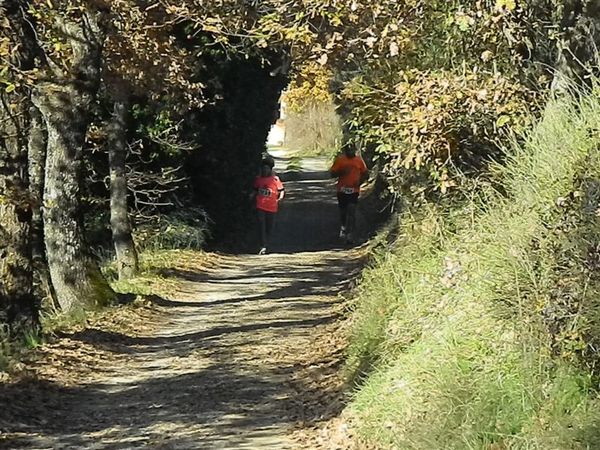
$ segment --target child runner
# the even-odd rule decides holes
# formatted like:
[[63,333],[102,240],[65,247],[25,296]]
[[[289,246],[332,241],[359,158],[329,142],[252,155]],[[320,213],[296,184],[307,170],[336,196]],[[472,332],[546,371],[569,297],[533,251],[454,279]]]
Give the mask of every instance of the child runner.
[[345,238],[346,243],[352,243],[355,229],[355,221],[356,211],[360,190],[360,184],[368,178],[368,170],[365,163],[361,157],[356,154],[356,150],[354,145],[349,143],[344,146],[343,153],[336,158],[330,170],[331,177],[338,177],[337,190],[337,196],[341,221],[340,238]]
[[268,240],[271,234],[274,224],[275,215],[278,210],[278,202],[284,198],[284,187],[280,179],[273,173],[274,161],[272,157],[268,156],[261,161],[261,172],[254,182],[254,187],[256,199],[256,205],[259,227],[261,243],[261,248],[258,255],[264,255],[267,251]]

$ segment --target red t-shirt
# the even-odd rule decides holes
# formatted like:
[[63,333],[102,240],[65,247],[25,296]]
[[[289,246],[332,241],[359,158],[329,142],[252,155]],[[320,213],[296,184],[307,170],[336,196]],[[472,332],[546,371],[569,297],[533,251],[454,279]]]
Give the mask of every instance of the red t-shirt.
[[361,178],[368,170],[365,163],[361,157],[357,155],[351,158],[350,158],[345,155],[339,155],[336,159],[330,171],[337,172],[342,172],[338,179],[337,188],[338,192],[348,193],[346,194],[358,193],[360,190],[360,182]]
[[257,191],[256,200],[256,208],[268,212],[277,212],[278,208],[278,203],[279,193],[285,189],[279,177],[273,175],[268,177],[257,177],[254,183],[254,187]]

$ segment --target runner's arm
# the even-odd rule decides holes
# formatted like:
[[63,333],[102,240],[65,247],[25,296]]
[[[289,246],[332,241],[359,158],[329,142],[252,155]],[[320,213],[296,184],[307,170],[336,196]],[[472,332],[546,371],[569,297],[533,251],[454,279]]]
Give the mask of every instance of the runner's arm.
[[331,178],[337,178],[346,175],[351,171],[351,167],[340,167],[335,169],[332,167],[333,168],[329,171]]
[[282,200],[284,198],[285,194],[285,189],[283,184],[279,178],[277,176],[277,183],[278,197],[278,201]]
[[342,176],[343,174],[341,170],[342,168],[340,167],[341,165],[338,158],[337,157],[329,171],[331,178],[336,178]]

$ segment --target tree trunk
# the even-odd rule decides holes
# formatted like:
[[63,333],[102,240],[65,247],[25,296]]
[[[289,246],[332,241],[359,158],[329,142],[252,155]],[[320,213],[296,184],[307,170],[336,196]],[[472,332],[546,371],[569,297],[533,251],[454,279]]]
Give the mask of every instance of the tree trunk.
[[22,97],[16,100],[17,107],[9,109],[7,96],[3,92],[0,96],[0,322],[12,324],[25,321],[30,322],[35,316],[35,304],[33,295],[32,260],[30,240],[31,222],[31,204],[27,187],[27,159],[26,146],[23,140],[23,131],[26,124],[26,110],[18,103],[23,103]]
[[56,298],[51,283],[44,245],[44,238],[42,208],[44,185],[44,175],[46,160],[47,135],[43,119],[38,109],[32,105],[29,110],[30,118],[30,123],[28,137],[28,153],[29,187],[32,203],[32,231],[31,235],[34,276],[34,293],[37,298],[49,298],[57,306]]
[[51,83],[45,83],[35,91],[33,99],[44,118],[48,132],[48,142],[43,203],[44,235],[46,251],[52,284],[56,292],[58,302],[65,312],[75,308],[85,308],[107,304],[114,297],[114,293],[102,275],[85,242],[81,198],[81,179],[83,170],[82,153],[88,121],[91,96],[72,85],[63,85]]
[[114,104],[114,115],[110,130],[109,147],[110,183],[110,200],[111,226],[119,275],[119,279],[127,279],[133,277],[138,271],[138,257],[132,236],[132,229],[128,209],[128,203],[127,199],[128,193],[126,171],[126,164],[127,147],[126,138],[128,101],[118,100]]
[[[10,93],[3,87],[0,91],[0,322],[9,324],[11,329],[16,330],[20,324],[34,325],[37,321],[37,310],[33,293],[32,260],[30,236],[31,228],[31,200],[28,192],[26,131],[28,124],[28,98],[25,91],[17,88]],[[3,32],[9,39],[9,47],[14,50],[1,62],[19,69],[27,70],[33,67],[32,37],[22,14],[23,3],[17,0],[0,0],[0,16],[6,17]]]
[[81,180],[83,172],[82,154],[89,120],[89,113],[99,83],[101,54],[103,34],[98,24],[98,15],[87,11],[80,20],[60,24],[73,49],[71,73],[56,75],[50,80],[39,83],[34,90],[32,97],[44,120],[48,134],[43,205],[44,233],[45,245],[51,280],[61,308],[65,311],[76,309],[86,309],[107,304],[114,299],[115,293],[103,277],[97,264],[90,253],[84,235],[81,195]]
[[44,181],[44,171],[46,156],[47,135],[41,115],[37,109],[33,105],[30,109],[30,124],[28,136],[28,161],[29,187],[33,203],[32,220],[32,246],[34,259],[44,259],[43,226],[41,207],[43,197]]

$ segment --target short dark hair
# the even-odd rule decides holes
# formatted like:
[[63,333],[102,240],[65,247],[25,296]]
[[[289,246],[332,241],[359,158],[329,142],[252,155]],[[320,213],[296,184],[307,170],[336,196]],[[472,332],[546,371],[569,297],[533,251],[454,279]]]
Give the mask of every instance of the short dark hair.
[[355,142],[349,141],[351,142],[347,142],[342,146],[342,150],[345,154],[348,150],[349,151],[356,153],[357,150]]
[[264,156],[261,163],[262,166],[268,166],[272,169],[274,167],[275,163],[274,159],[270,156]]

